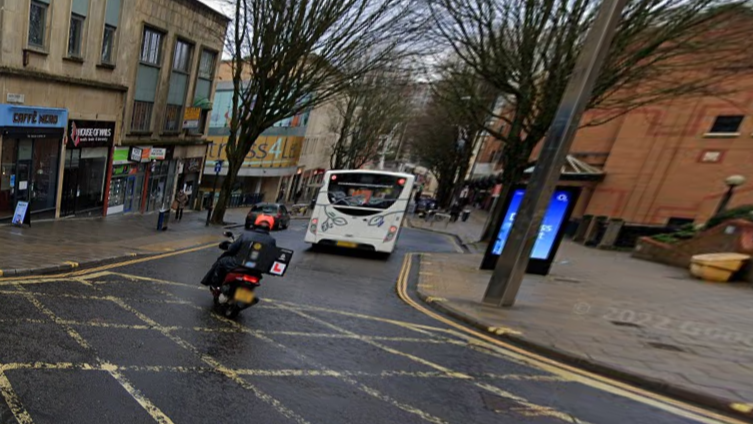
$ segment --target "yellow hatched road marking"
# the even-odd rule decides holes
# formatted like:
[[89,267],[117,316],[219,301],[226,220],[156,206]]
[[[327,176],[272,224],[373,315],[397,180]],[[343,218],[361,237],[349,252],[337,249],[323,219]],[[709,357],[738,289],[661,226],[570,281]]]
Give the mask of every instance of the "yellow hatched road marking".
[[24,407],[17,395],[13,389],[10,382],[6,376],[2,369],[0,369],[0,393],[11,412],[19,424],[33,424],[33,421],[31,417]]
[[[364,342],[392,354],[404,357],[418,363],[437,370],[455,378],[467,380],[478,387],[515,402],[520,405],[519,412],[524,413],[528,416],[546,416],[556,418],[566,422],[587,424],[587,422],[576,418],[569,414],[561,412],[549,407],[535,404],[522,397],[507,392],[485,383],[477,382],[473,377],[463,373],[452,370],[443,366],[419,357],[412,354],[403,352],[372,340],[361,340]],[[336,325],[292,308],[284,305],[280,305],[281,308],[292,312],[300,316],[345,334],[353,334],[352,332]]]
[[[173,424],[172,420],[137,390],[133,386],[121,373],[114,369],[108,370],[106,367],[107,363],[103,362],[97,356],[96,360],[123,388],[155,421],[161,424]],[[93,352],[95,351],[88,342],[76,331],[62,320],[51,310],[46,307],[36,298],[34,294],[29,292],[21,285],[17,285],[17,289],[21,292],[25,294],[27,299],[40,311],[54,322],[62,327],[71,338],[72,338],[82,347]]]
[[179,337],[161,327],[158,323],[119,299],[114,297],[109,299],[125,310],[130,312],[147,324],[152,326],[175,343],[199,357],[202,361],[211,367],[217,372],[229,378],[245,389],[251,391],[259,399],[271,405],[277,412],[290,419],[300,424],[308,424],[309,422],[304,418],[285,406],[275,398],[264,392],[254,385],[243,379],[233,370],[226,367],[212,357],[201,352],[195,347]]
[[414,254],[408,253],[405,257],[403,265],[396,287],[400,298],[415,309],[436,320],[478,339],[480,344],[484,344],[489,348],[507,358],[511,358],[522,361],[538,368],[562,377],[570,381],[574,381],[613,394],[660,409],[678,416],[694,420],[704,424],[745,424],[745,421],[729,417],[660,395],[605,377],[561,363],[525,350],[501,341],[475,330],[456,323],[434,312],[419,304],[408,295],[407,288],[407,282]]

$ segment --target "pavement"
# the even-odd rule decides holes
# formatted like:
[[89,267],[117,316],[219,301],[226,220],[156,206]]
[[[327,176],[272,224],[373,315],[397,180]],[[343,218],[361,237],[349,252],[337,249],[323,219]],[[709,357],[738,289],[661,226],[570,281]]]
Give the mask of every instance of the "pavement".
[[[214,226],[205,226],[205,212],[185,211],[183,218],[179,223],[170,218],[167,231],[156,231],[158,214],[143,214],[116,215],[103,218],[64,219],[33,222],[31,226],[0,225],[0,245],[5,246],[3,254],[0,258],[0,276],[8,276],[38,274],[67,270],[97,263],[138,256],[149,255],[198,246],[216,241],[220,230]],[[243,223],[247,208],[229,209],[226,216],[226,222]]]
[[[455,318],[520,345],[579,366],[672,396],[747,417],[753,417],[753,309],[753,288],[748,284],[714,284],[692,279],[685,270],[634,259],[626,253],[598,250],[564,240],[548,277],[526,275],[514,308],[496,308],[480,303],[492,272],[478,270],[483,254],[422,254],[417,294],[426,302]],[[447,230],[459,233],[458,238],[469,243],[480,234],[484,213],[475,210],[477,220],[449,225]],[[428,229],[432,228],[413,219],[413,226]]]
[[56,275],[0,278],[0,422],[28,424],[147,423],[360,423],[427,423],[624,424],[737,423],[741,421],[594,378],[507,346],[477,331],[446,320],[404,296],[406,286],[415,286],[418,276],[416,254],[447,255],[456,250],[447,237],[409,228],[401,231],[397,249],[387,260],[351,251],[311,251],[303,241],[306,224],[296,220],[289,230],[274,232],[279,245],[296,251],[285,278],[265,277],[258,291],[262,301],[232,322],[212,312],[210,294],[197,283],[220,252],[212,247],[168,252]]

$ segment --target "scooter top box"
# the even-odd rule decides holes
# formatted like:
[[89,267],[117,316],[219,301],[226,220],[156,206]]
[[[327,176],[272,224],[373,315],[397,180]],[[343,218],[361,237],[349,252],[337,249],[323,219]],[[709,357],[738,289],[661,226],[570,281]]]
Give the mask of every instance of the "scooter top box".
[[268,244],[257,242],[253,242],[250,247],[247,257],[244,263],[245,268],[253,269],[259,272],[277,276],[284,276],[293,254],[293,250],[281,248]]

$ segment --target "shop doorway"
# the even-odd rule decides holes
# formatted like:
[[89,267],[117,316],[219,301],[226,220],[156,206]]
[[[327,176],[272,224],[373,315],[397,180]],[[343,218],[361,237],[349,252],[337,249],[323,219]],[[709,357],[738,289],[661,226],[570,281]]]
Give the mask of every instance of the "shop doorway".
[[96,147],[93,148],[68,149],[65,154],[65,162],[62,197],[61,202],[61,216],[103,213],[104,202],[105,178],[109,152],[108,147]]
[[40,138],[39,139],[3,137],[2,150],[0,157],[1,176],[0,181],[0,219],[11,218],[18,201],[28,201],[30,212],[36,215],[54,216],[57,190],[59,148],[59,139],[51,138]]

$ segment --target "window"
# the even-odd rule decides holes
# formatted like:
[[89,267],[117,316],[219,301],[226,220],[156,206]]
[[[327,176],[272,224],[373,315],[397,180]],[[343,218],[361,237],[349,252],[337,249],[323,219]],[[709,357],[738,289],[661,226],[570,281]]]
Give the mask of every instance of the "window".
[[740,115],[721,115],[716,117],[716,118],[709,133],[714,134],[733,134],[739,132],[739,128],[743,120],[744,116]]
[[114,64],[113,56],[113,52],[115,43],[115,36],[116,28],[109,25],[105,25],[102,48],[102,52],[101,59],[102,63],[109,64]]
[[184,73],[189,73],[189,69],[191,58],[191,45],[185,42],[179,40],[176,43],[174,55],[173,66],[173,70]]
[[46,19],[47,11],[47,5],[40,2],[32,1],[30,9],[29,25],[28,44],[35,47],[44,48],[45,46]]
[[[401,193],[403,188],[396,176],[362,173],[345,173],[343,174],[334,174],[328,186],[328,198],[330,203],[335,206],[360,207],[375,209],[386,209],[393,205]],[[351,214],[352,210],[345,210],[337,209],[341,212]],[[356,216],[363,216],[367,214],[359,214]]]
[[180,126],[182,123],[181,115],[182,109],[182,105],[175,105],[169,104],[166,106],[165,119],[165,125],[164,130],[167,132],[176,132],[180,130]]
[[68,46],[68,53],[69,57],[81,58],[83,33],[84,27],[84,17],[74,14],[71,15],[70,24]]
[[145,27],[141,50],[140,60],[144,63],[156,66],[160,66],[161,52],[161,46],[163,34],[152,29],[146,28]]
[[210,51],[203,50],[201,54],[199,69],[199,77],[205,79],[211,80],[213,78],[213,74],[215,66],[215,62],[216,54]]
[[145,132],[151,130],[151,119],[153,106],[153,102],[138,101],[137,99],[134,104],[131,127],[133,131]]

